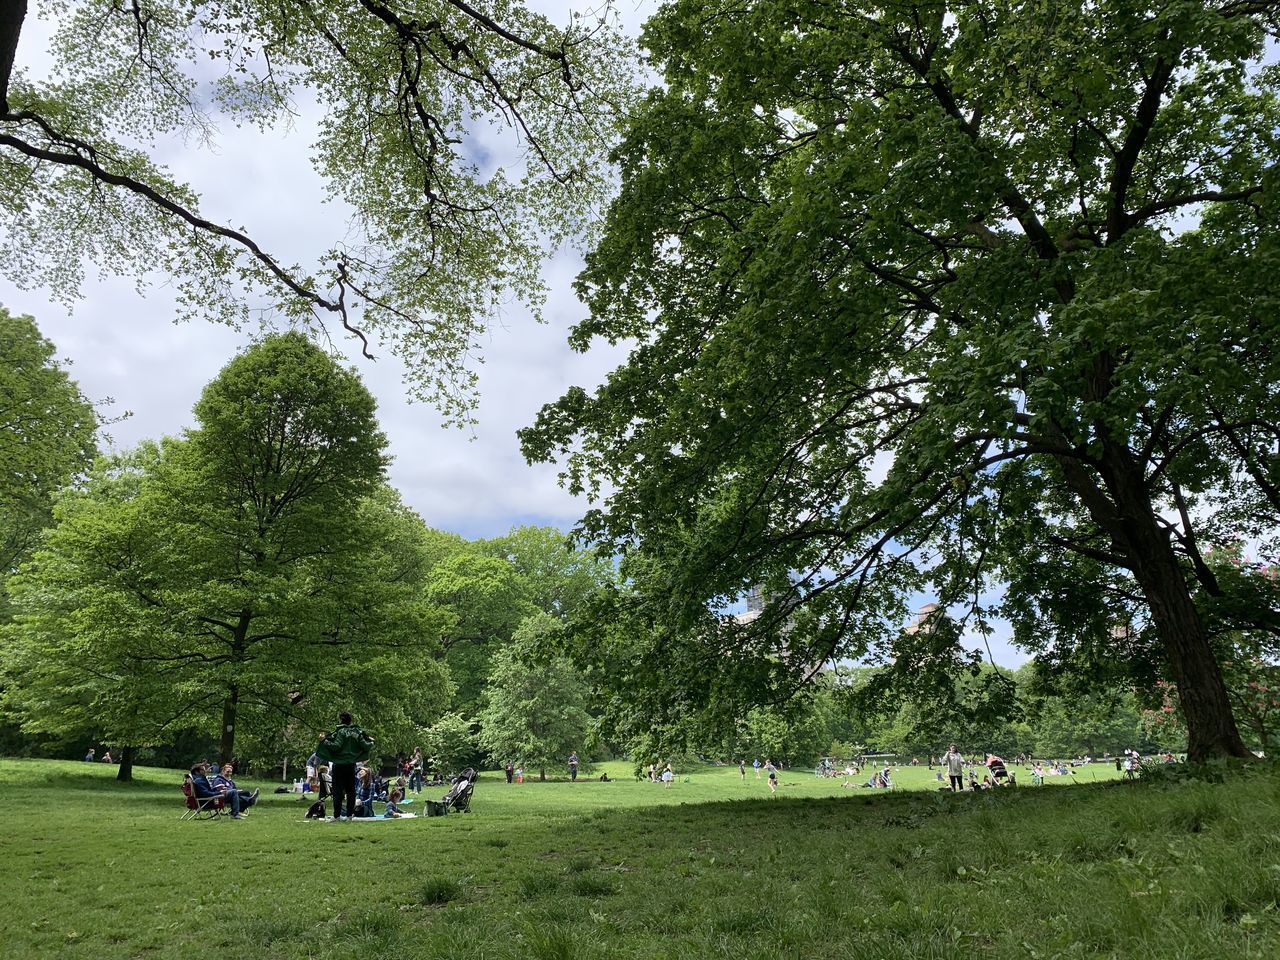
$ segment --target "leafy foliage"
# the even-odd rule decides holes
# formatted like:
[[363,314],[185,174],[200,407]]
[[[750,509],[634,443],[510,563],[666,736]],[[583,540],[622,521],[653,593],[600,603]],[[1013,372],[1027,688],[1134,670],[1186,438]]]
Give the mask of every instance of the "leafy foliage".
[[562,764],[573,751],[582,749],[591,723],[585,707],[587,688],[575,666],[566,657],[551,652],[553,637],[560,625],[547,614],[538,613],[523,622],[510,643],[495,653],[488,688],[488,703],[480,717],[482,743],[493,759],[504,758],[540,769]]
[[[0,28],[0,205],[6,215],[0,250],[4,273],[21,286],[44,285],[64,301],[76,296],[87,264],[131,276],[141,285],[156,273],[173,281],[182,313],[240,323],[250,314],[244,293],[265,291],[283,315],[318,326],[330,319],[368,346],[377,340],[408,361],[411,390],[459,418],[471,410],[474,373],[465,366],[486,328],[486,316],[512,296],[530,303],[541,298],[537,268],[545,245],[580,232],[607,184],[602,156],[616,113],[629,99],[628,47],[607,19],[575,16],[562,28],[511,0],[399,2],[146,0],[124,5],[85,0],[59,0],[41,10],[54,22],[47,78],[23,67],[31,52],[20,42],[27,6],[11,5]],[[321,113],[311,161],[351,220],[334,224],[332,245],[314,266],[289,264],[266,250],[245,230],[221,222],[156,159],[173,142],[191,150],[215,144],[219,122],[275,129],[311,104]],[[518,156],[508,168],[492,163],[477,140],[484,124]]]
[[95,437],[99,419],[93,407],[54,358],[54,345],[42,337],[32,317],[14,316],[0,306],[0,621],[5,620],[7,603],[4,584],[8,575],[31,552],[41,531],[50,524],[53,497],[64,486],[86,471],[96,454]]
[[[646,625],[667,690],[633,689],[643,712],[668,702],[711,704],[719,688],[737,685],[745,702],[784,698],[828,659],[968,669],[901,630],[907,596],[926,591],[981,636],[995,607],[1015,622],[1018,642],[1073,670],[1089,664],[1178,682],[1194,755],[1243,753],[1218,662],[1192,593],[1228,593],[1203,562],[1207,546],[1277,530],[1275,438],[1280,432],[1276,328],[1280,253],[1277,72],[1259,61],[1277,21],[1274,5],[1114,0],[1047,4],[894,2],[846,4],[840,14],[787,0],[741,5],[677,0],[647,23],[644,40],[664,81],[630,117],[621,147],[622,188],[578,286],[592,311],[570,338],[582,350],[596,338],[634,343],[628,362],[592,395],[576,387],[545,408],[521,439],[530,460],[563,459],[567,487],[606,499],[582,520],[580,535],[617,551],[634,594],[621,600]],[[719,615],[755,584],[771,602],[745,629]]]
[[[406,732],[444,706],[451,691],[435,653],[448,614],[421,599],[426,553],[423,525],[382,484],[384,440],[375,422],[373,401],[361,383],[297,333],[267,339],[232,361],[206,390],[196,408],[201,426],[182,440],[168,440],[99,461],[84,488],[67,492],[56,507],[57,528],[14,582],[16,620],[5,636],[6,701],[22,715],[25,729],[50,731],[91,717],[103,737],[131,744],[163,742],[171,732],[198,724],[219,726],[222,754],[275,755],[326,728],[336,707],[357,705],[363,719],[383,732]],[[236,739],[242,722],[251,735]]]

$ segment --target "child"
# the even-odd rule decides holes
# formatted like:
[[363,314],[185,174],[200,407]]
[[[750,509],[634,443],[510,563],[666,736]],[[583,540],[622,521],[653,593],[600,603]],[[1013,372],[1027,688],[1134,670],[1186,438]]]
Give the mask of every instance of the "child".
[[384,813],[384,817],[389,818],[397,818],[403,815],[403,812],[398,805],[403,798],[403,792],[398,788],[392,790],[386,803]]
[[777,785],[778,783],[777,778],[776,769],[770,769],[768,776],[768,783],[771,794],[776,794]]
[[522,784],[524,779],[524,774],[523,765],[518,765],[515,771],[515,782],[518,784]]

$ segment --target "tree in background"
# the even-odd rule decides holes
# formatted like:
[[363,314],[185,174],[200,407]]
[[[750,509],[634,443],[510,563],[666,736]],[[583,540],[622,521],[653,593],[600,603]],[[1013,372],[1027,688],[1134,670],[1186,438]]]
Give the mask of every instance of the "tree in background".
[[[54,729],[70,716],[92,717],[104,738],[135,745],[161,741],[168,731],[216,723],[223,761],[242,747],[271,754],[292,735],[310,740],[331,721],[335,708],[350,707],[373,729],[408,733],[446,706],[450,688],[437,654],[447,614],[422,599],[428,547],[422,523],[382,484],[385,440],[376,424],[373,400],[354,373],[343,369],[299,334],[270,337],[234,359],[206,389],[195,409],[200,426],[185,439],[145,445],[133,454],[102,460],[83,489],[69,491],[58,505],[55,529],[14,583],[15,620],[5,637],[5,698],[30,730]],[[247,742],[237,736],[245,720],[252,734]]]
[[487,705],[479,717],[481,726],[480,741],[494,761],[509,759],[540,770],[540,779],[545,779],[546,767],[562,765],[571,753],[583,750],[592,723],[586,709],[587,687],[577,667],[567,657],[554,652],[555,634],[562,628],[558,621],[544,613],[536,613],[521,624],[510,643],[495,651],[487,691]]
[[483,553],[480,545],[461,541],[454,550],[433,564],[427,572],[424,584],[424,600],[451,612],[451,619],[442,636],[444,657],[456,686],[453,708],[465,716],[474,717],[483,705],[486,685],[495,651],[509,641],[521,621],[534,610],[527,597],[526,586],[509,561]]
[[54,358],[55,346],[41,336],[32,317],[12,315],[0,306],[0,623],[7,619],[7,577],[30,554],[40,534],[52,521],[52,505],[56,492],[87,471],[96,454],[95,436],[99,421],[93,407]]
[[423,733],[422,742],[425,756],[438,764],[441,771],[447,776],[474,762],[476,758],[477,746],[471,722],[457,713],[451,712],[443,715]]
[[[665,692],[637,691],[641,710],[739,688],[743,704],[786,697],[828,660],[862,660],[872,650],[897,664],[907,596],[926,590],[946,609],[963,607],[980,634],[999,594],[1021,644],[1073,663],[1109,661],[1133,673],[1165,674],[1177,684],[1193,758],[1245,754],[1214,646],[1192,595],[1226,591],[1204,561],[1205,545],[1278,529],[1280,401],[1276,319],[1280,288],[1278,75],[1260,62],[1278,16],[1275,4],[1065,0],[1054,4],[875,2],[828,8],[775,0],[747,5],[671,2],[647,23],[643,39],[664,82],[630,116],[621,148],[622,188],[578,286],[591,309],[570,342],[635,340],[628,362],[592,395],[576,387],[545,408],[521,440],[530,461],[564,460],[568,489],[609,496],[581,522],[581,535],[621,555],[636,619],[664,663]],[[719,615],[755,583],[771,602],[748,627]]]
[[[548,236],[552,245],[581,230],[606,185],[603,155],[632,80],[627,47],[606,17],[573,16],[563,28],[515,3],[296,2],[192,3],[146,0],[124,5],[74,0],[58,7],[47,79],[23,65],[40,64],[24,2],[8,3],[0,20],[0,202],[5,212],[0,265],[20,286],[43,285],[64,301],[77,295],[85,261],[144,283],[154,272],[172,280],[182,313],[238,323],[250,310],[240,291],[266,291],[285,315],[343,327],[369,353],[369,340],[381,341],[406,360],[411,391],[457,417],[471,410],[475,375],[464,366],[486,328],[486,315],[513,296],[531,303],[542,297],[537,268]],[[312,268],[290,264],[201,208],[200,199],[153,158],[159,144],[213,145],[219,121],[268,128],[291,121],[297,103],[311,100],[324,110],[311,161],[334,197],[352,210],[334,221],[334,244]],[[507,168],[488,165],[474,141],[480,120],[502,132],[519,158]]]
[[509,562],[522,580],[531,603],[543,612],[567,622],[586,613],[590,602],[602,587],[615,579],[613,564],[595,553],[575,546],[572,538],[561,530],[547,526],[522,526],[513,528],[507,535],[483,542],[484,550]]

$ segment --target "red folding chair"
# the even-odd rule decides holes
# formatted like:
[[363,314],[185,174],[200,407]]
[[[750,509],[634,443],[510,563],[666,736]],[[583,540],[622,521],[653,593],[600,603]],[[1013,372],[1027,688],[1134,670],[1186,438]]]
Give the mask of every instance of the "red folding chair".
[[180,786],[185,799],[186,810],[180,820],[210,820],[215,819],[227,813],[224,798],[220,796],[202,797],[197,796],[192,778],[188,775]]

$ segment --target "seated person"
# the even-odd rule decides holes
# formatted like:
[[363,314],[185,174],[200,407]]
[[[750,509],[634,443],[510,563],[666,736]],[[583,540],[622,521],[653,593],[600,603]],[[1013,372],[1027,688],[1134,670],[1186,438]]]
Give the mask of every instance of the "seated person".
[[222,798],[231,810],[232,819],[241,819],[241,799],[238,791],[227,792],[216,788],[208,779],[208,764],[198,763],[190,767],[190,778],[196,797],[201,800],[211,798]]
[[221,767],[221,772],[208,779],[214,788],[226,794],[235,793],[239,795],[240,807],[242,811],[255,804],[259,794],[258,790],[251,791],[240,790],[232,778],[234,770],[233,765],[229,763]]
[[403,798],[403,794],[401,790],[397,788],[392,790],[387,801],[383,816],[390,818],[396,818],[404,815],[404,811],[399,807],[399,803]]
[[356,798],[356,807],[354,815],[358,817],[372,817],[376,815],[374,806],[377,796],[373,777],[367,768],[363,768],[358,771]]

